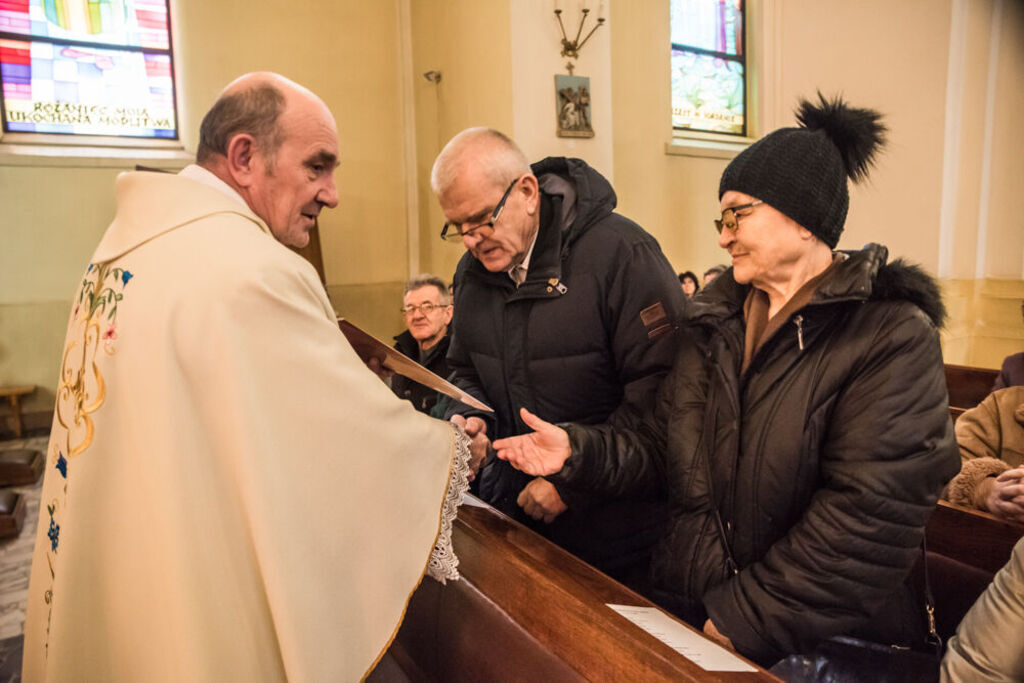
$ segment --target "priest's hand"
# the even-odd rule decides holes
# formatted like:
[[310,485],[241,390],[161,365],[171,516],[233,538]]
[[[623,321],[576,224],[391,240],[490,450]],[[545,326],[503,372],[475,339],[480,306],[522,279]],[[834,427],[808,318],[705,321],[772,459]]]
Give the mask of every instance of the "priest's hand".
[[381,379],[385,381],[389,379],[395,374],[393,370],[386,368],[383,364],[383,359],[376,357],[369,357],[365,362],[368,368],[373,372]]
[[526,425],[535,431],[531,433],[497,440],[494,445],[498,457],[505,460],[524,473],[537,476],[545,476],[559,472],[571,453],[570,442],[566,431],[537,417],[524,408],[521,408],[520,415]]
[[568,509],[553,484],[542,478],[538,477],[531,481],[518,496],[517,503],[533,519],[542,520],[546,523],[550,523],[559,515]]
[[486,423],[479,417],[466,418],[461,415],[453,415],[449,421],[463,428],[466,434],[470,439],[470,450],[471,454],[470,469],[471,476],[469,480],[473,481],[491,445],[486,433]]

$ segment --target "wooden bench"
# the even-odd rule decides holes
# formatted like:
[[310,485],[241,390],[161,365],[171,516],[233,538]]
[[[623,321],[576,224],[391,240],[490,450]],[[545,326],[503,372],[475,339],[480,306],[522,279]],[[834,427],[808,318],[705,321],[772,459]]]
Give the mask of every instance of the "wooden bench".
[[[987,513],[940,500],[927,525],[926,535],[929,576],[935,600],[937,628],[944,640],[950,637],[965,614],[991,582],[993,576],[1010,558],[1014,546],[1024,534],[1024,525],[1006,521]],[[914,571],[920,574],[920,566]]]
[[1009,560],[1014,546],[1024,535],[1024,525],[1004,520],[988,513],[940,500],[927,525],[926,536],[929,550],[994,574]]
[[22,438],[24,431],[21,409],[21,397],[32,393],[36,390],[34,385],[23,385],[17,386],[0,387],[0,397],[7,398],[11,406],[13,426],[15,438]]
[[950,364],[945,364],[945,371],[950,407],[958,408],[962,412],[978,405],[990,392],[999,372],[993,369],[980,368]]
[[463,506],[453,528],[453,543],[460,562],[461,580],[443,586],[426,578],[411,600],[402,626],[387,654],[388,661],[369,676],[369,681],[571,681],[597,680],[620,681],[773,681],[778,679],[760,668],[753,672],[709,672],[607,607],[606,603],[653,607],[652,603],[562,550],[542,537],[491,508]]

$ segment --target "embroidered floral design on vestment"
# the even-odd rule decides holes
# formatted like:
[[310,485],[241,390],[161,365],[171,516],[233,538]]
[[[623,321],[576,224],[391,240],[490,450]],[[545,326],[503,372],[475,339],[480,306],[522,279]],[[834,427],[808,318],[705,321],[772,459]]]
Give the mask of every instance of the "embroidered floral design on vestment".
[[63,479],[60,495],[46,506],[49,516],[49,526],[46,534],[50,542],[50,551],[46,555],[52,583],[44,593],[44,599],[50,610],[47,623],[46,649],[47,654],[54,595],[53,591],[63,511],[67,509],[69,461],[89,448],[94,438],[94,423],[91,416],[102,406],[106,398],[106,386],[100,365],[104,356],[100,352],[100,345],[107,355],[114,355],[119,337],[117,319],[118,305],[123,299],[125,289],[134,275],[126,269],[104,263],[89,265],[78,292],[69,324],[66,346],[63,355],[55,409],[56,421],[63,432],[55,429],[51,439],[52,448],[50,460]]
[[50,515],[50,521],[47,535],[51,542],[51,551],[56,553],[59,541],[60,525],[55,522],[54,517],[55,505],[48,505],[47,508]]
[[[64,350],[56,408],[58,423],[67,430],[66,453],[70,459],[87,449],[93,438],[93,422],[90,416],[100,407],[105,399],[105,382],[96,361],[96,353],[101,340],[105,352],[113,355],[118,337],[116,319],[118,304],[123,300],[123,290],[134,275],[128,270],[106,264],[90,264],[79,290],[70,325],[73,333],[81,326],[80,335],[69,333],[71,340]],[[105,330],[101,331],[101,322],[106,324]]]

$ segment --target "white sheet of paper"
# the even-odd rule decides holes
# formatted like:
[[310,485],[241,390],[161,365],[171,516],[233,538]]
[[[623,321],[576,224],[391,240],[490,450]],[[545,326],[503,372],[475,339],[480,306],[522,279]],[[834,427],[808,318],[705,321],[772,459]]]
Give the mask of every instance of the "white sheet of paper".
[[465,493],[463,500],[461,504],[463,505],[475,507],[487,508],[491,507],[486,503],[478,498],[469,493]]
[[720,646],[675,621],[657,608],[648,607],[607,604],[607,606],[707,671],[734,672],[756,672],[755,668]]

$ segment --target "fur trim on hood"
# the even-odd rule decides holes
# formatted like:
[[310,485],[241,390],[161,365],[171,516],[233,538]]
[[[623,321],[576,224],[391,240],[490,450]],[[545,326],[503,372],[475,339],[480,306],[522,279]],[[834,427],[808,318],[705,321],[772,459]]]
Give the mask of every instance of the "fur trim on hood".
[[891,263],[880,267],[875,277],[870,300],[905,300],[914,304],[926,314],[937,328],[943,328],[947,319],[947,312],[941,297],[941,293],[935,280],[917,265],[908,263],[903,259],[897,259]]

